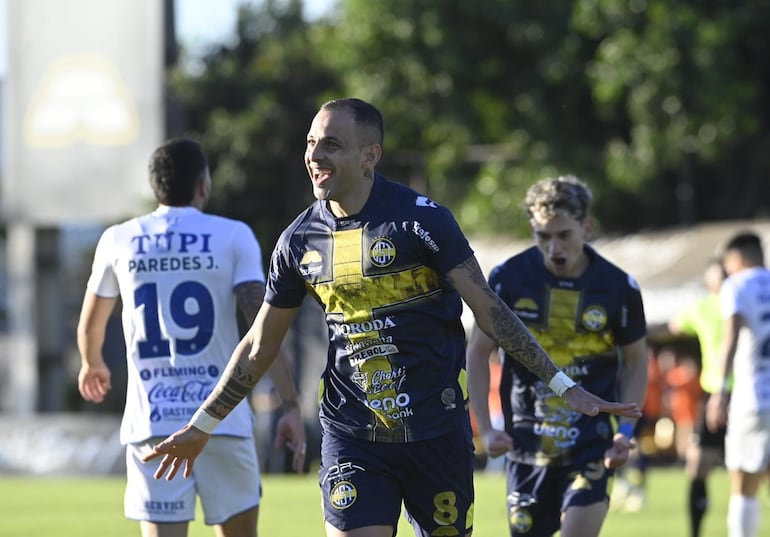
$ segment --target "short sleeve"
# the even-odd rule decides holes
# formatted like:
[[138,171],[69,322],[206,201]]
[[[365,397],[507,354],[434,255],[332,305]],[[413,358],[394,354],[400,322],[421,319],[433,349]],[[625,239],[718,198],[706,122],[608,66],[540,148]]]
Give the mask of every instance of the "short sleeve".
[[631,343],[646,335],[646,322],[641,291],[637,282],[631,275],[626,275],[626,280],[624,286],[623,313],[618,330],[616,334],[616,340],[619,346],[626,345]]
[[86,286],[87,290],[98,296],[108,298],[116,298],[120,293],[117,277],[112,263],[116,229],[114,226],[107,229],[101,236],[97,244],[91,269],[91,273]]
[[740,313],[738,301],[737,291],[734,277],[732,280],[728,277],[723,283],[720,289],[720,310],[722,318],[726,319]]
[[265,282],[265,277],[261,249],[259,243],[251,229],[245,223],[237,222],[234,231],[233,236],[234,254],[233,287],[241,283],[252,281]]
[[421,238],[430,261],[430,265],[439,270],[442,274],[446,274],[473,255],[474,252],[451,212],[442,206],[429,202],[433,205],[424,205],[417,213],[417,218],[412,223],[414,232]]
[[293,308],[301,305],[307,292],[305,282],[295,268],[292,258],[288,242],[282,237],[278,242],[271,256],[266,289],[265,301],[276,307],[283,308]]

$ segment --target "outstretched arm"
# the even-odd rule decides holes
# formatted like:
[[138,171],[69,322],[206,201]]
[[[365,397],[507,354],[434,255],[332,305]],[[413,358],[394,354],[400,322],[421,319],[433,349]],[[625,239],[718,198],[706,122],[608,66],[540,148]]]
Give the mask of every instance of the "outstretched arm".
[[[281,399],[283,414],[277,424],[276,429],[275,448],[288,447],[293,453],[292,466],[295,471],[299,472],[303,469],[306,452],[306,441],[304,427],[296,389],[287,354],[281,349],[268,372]],[[237,285],[234,289],[237,306],[249,326],[253,325],[263,303],[266,290],[264,283],[259,281],[249,281]]]
[[524,365],[563,398],[568,406],[576,411],[590,415],[606,412],[623,416],[638,418],[642,414],[637,403],[608,402],[574,384],[554,363],[527,328],[489,286],[486,281],[475,257],[471,256],[448,273],[448,278],[474,313],[477,325],[510,356]]
[[155,474],[158,479],[168,471],[167,479],[172,479],[184,463],[184,477],[190,477],[195,460],[204,447],[214,429],[251,390],[271,366],[279,353],[282,341],[296,313],[296,308],[289,309],[275,308],[266,303],[261,308],[254,323],[244,338],[238,343],[222,376],[208,398],[204,401],[188,424],[159,444],[155,446],[152,452],[143,458],[144,462],[163,456],[163,460]]

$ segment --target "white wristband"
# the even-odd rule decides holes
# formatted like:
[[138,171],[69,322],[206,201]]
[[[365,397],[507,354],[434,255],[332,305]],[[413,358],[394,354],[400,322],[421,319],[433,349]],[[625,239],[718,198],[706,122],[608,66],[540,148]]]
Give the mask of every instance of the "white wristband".
[[187,425],[191,425],[205,433],[211,435],[216,427],[218,426],[221,420],[213,417],[207,413],[200,407],[194,414]]
[[557,395],[561,396],[569,389],[576,385],[575,381],[573,380],[562,371],[560,371],[549,381],[549,386]]

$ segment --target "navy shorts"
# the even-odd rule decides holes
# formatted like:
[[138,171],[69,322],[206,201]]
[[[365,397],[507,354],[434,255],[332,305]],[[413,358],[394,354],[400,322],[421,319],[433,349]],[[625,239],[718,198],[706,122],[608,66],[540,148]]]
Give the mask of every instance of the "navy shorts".
[[602,460],[587,463],[581,466],[559,467],[535,466],[506,460],[507,486],[507,498],[510,532],[511,536],[544,537],[552,537],[561,527],[561,515],[569,506],[583,506],[609,501],[608,486],[614,472],[605,468]]
[[339,530],[346,531],[373,525],[391,525],[396,531],[403,501],[409,519],[418,536],[442,535],[462,537],[472,527],[474,494],[473,483],[473,444],[469,433],[461,429],[434,439],[407,443],[381,443],[323,433],[319,479],[325,520]]

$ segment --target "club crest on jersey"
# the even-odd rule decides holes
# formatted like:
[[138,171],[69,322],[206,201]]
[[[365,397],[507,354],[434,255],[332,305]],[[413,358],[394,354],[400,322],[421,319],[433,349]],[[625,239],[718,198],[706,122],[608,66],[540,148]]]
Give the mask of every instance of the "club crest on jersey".
[[357,489],[351,482],[344,480],[335,483],[330,492],[329,499],[331,504],[335,509],[342,510],[346,509],[353,505],[357,498]]
[[583,326],[590,331],[597,332],[605,328],[607,324],[607,314],[603,307],[596,305],[590,305],[585,308],[581,317]]
[[512,529],[518,534],[523,534],[527,533],[532,529],[533,523],[533,518],[529,510],[525,508],[517,506],[513,506],[510,510],[509,515],[509,522]]
[[394,243],[388,237],[378,237],[369,245],[369,257],[372,264],[377,267],[387,267],[395,260],[396,251]]

